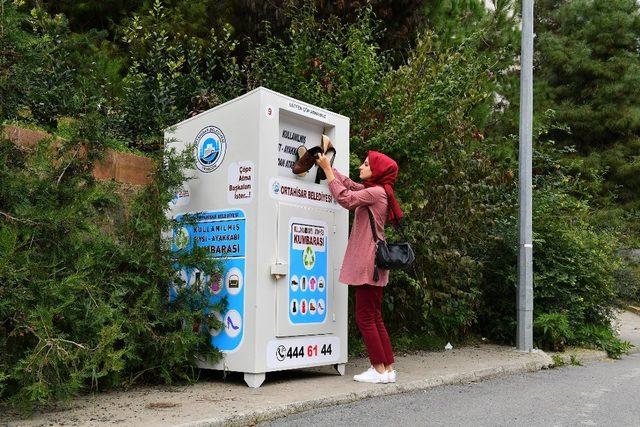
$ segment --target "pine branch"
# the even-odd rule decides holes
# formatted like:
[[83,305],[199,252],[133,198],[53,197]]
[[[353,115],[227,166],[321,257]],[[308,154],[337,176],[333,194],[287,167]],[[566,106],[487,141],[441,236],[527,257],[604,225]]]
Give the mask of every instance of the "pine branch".
[[18,222],[35,225],[42,225],[44,224],[38,222],[27,219],[23,219],[12,216],[5,212],[1,211],[0,210],[0,214],[8,219],[13,221]]

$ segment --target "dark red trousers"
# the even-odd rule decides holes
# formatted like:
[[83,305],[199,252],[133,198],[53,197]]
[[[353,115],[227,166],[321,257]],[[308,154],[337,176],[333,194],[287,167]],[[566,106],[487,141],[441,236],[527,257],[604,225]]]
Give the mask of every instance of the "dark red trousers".
[[355,286],[355,308],[356,322],[363,338],[372,365],[381,364],[390,365],[394,362],[394,358],[389,337],[382,318],[381,308],[382,302],[383,290],[383,286],[374,286],[366,285]]

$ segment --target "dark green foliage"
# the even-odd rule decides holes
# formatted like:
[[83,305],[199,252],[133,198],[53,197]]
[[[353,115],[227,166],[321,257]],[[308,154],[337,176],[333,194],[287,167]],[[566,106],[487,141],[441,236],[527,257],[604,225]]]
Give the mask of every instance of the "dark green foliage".
[[423,7],[426,20],[429,29],[438,34],[445,44],[454,44],[465,38],[464,35],[472,33],[478,29],[478,25],[481,21],[483,17],[489,14],[483,0],[433,0],[424,3]]
[[232,54],[237,42],[231,38],[231,29],[228,25],[211,29],[206,39],[186,35],[174,29],[170,24],[172,20],[171,11],[166,9],[160,0],[156,0],[147,15],[135,15],[124,29],[124,40],[128,46],[131,64],[124,79],[122,100],[115,100],[112,127],[118,136],[131,139],[133,147],[147,151],[156,151],[162,146],[157,144],[163,129],[240,94],[240,70]]
[[[168,284],[179,282],[172,267],[174,262],[197,266],[210,274],[216,273],[216,265],[201,253],[190,255],[172,254],[167,242],[160,238],[160,230],[170,231],[172,225],[163,213],[176,187],[185,178],[180,169],[186,166],[187,159],[170,157],[156,173],[154,183],[133,196],[129,190],[95,182],[90,175],[90,162],[99,151],[99,121],[80,122],[75,137],[58,151],[49,141],[41,143],[33,152],[23,152],[5,139],[0,142],[0,284],[0,398],[25,406],[44,404],[73,395],[82,390],[100,390],[147,381],[169,381],[194,377],[193,359],[196,351],[212,358],[217,356],[209,344],[208,328],[219,324],[209,313],[207,294],[200,289],[179,287],[179,295],[171,304],[168,300]],[[86,139],[94,142],[87,146],[79,142]],[[123,194],[131,203],[125,202],[117,193]]]
[[109,45],[103,42],[103,33],[92,31],[81,35],[70,33],[66,18],[62,15],[52,17],[39,8],[34,8],[29,15],[18,11],[12,2],[4,1],[3,29],[0,35],[2,49],[0,53],[0,95],[3,101],[0,110],[0,120],[22,116],[53,129],[61,116],[89,113],[113,91],[112,85],[117,79],[121,61],[108,58]]
[[502,71],[511,64],[511,52],[495,36],[502,31],[508,34],[508,27],[497,30],[494,24],[502,19],[505,10],[498,10],[494,14],[480,13],[474,32],[453,42],[428,33],[421,36],[407,65],[388,75],[384,95],[386,122],[364,147],[384,151],[398,161],[401,172],[396,194],[402,199],[407,218],[406,231],[416,252],[417,260],[411,271],[397,275],[390,290],[395,307],[406,307],[408,314],[394,310],[395,322],[408,330],[431,330],[450,338],[466,334],[477,320],[486,249],[493,220],[506,214],[502,193],[512,184],[513,175],[504,164],[497,163],[491,152],[499,152],[504,141],[493,142],[485,139],[485,126],[499,114],[494,105],[494,92],[500,89]]
[[619,193],[624,202],[638,203],[640,191],[640,169],[637,157],[640,153],[640,55],[640,5],[634,0],[579,0],[575,1],[545,1],[537,2],[536,10],[537,14],[536,31],[538,36],[536,63],[536,77],[537,109],[554,108],[558,113],[558,119],[569,126],[571,132],[562,132],[557,135],[560,141],[574,145],[584,154],[590,154],[596,167],[610,168],[607,178],[608,187],[614,190],[617,185],[622,186]]
[[500,203],[493,203],[503,182],[503,171],[493,165],[487,154],[488,144],[484,144],[481,128],[490,110],[496,83],[491,76],[499,70],[491,67],[497,62],[488,55],[476,57],[474,48],[463,42],[459,47],[438,50],[431,34],[421,38],[409,63],[390,76],[385,98],[389,101],[386,125],[367,142],[366,147],[378,149],[394,157],[398,162],[402,172],[397,191],[407,215],[407,231],[416,252],[417,260],[410,274],[397,277],[397,286],[390,289],[392,293],[408,293],[401,299],[415,315],[408,315],[406,320],[398,323],[411,330],[418,328],[434,329],[447,336],[453,336],[466,331],[476,322],[482,259],[477,256],[482,250],[490,222],[501,211]]
[[539,83],[548,86],[551,100],[556,102],[560,120],[569,123],[573,135],[580,148],[592,148],[605,147],[617,139],[637,135],[640,130],[640,113],[634,102],[640,94],[640,59],[637,54],[640,47],[640,6],[633,0],[579,0],[567,2],[556,2],[553,8],[543,2],[539,6],[539,54],[537,64],[539,68]]
[[[389,66],[388,58],[380,52],[376,42],[376,24],[369,9],[362,10],[357,22],[350,26],[342,25],[339,20],[321,21],[314,18],[314,7],[291,11],[295,14],[284,39],[270,36],[264,44],[253,46],[248,57],[248,88],[264,86],[350,117],[352,137],[369,131],[364,128],[377,118],[376,113],[381,97],[382,80]],[[350,143],[356,146],[359,139]]]
[[612,330],[610,326],[606,325],[585,325],[576,332],[575,343],[578,345],[593,347],[606,351],[609,357],[616,359],[620,359],[623,355],[627,353],[632,346],[629,342],[621,341]]
[[386,309],[393,314],[393,323],[407,331],[432,330],[452,336],[466,330],[474,323],[478,300],[478,284],[481,279],[477,245],[482,245],[490,217],[501,207],[489,204],[503,179],[501,171],[493,166],[482,144],[482,125],[492,111],[493,91],[497,86],[496,75],[507,62],[504,49],[497,46],[492,50],[480,41],[486,33],[476,34],[454,48],[444,48],[432,34],[426,34],[421,38],[408,66],[392,71],[387,57],[379,52],[373,33],[373,22],[366,12],[355,25],[345,28],[337,22],[323,23],[313,19],[313,10],[307,10],[293,18],[287,41],[272,39],[255,49],[249,57],[252,68],[251,78],[260,84],[352,117],[352,167],[360,163],[369,148],[379,149],[398,160],[402,171],[398,192],[410,222],[409,229],[418,257],[414,270],[395,279],[398,286],[391,286]]
[[136,10],[144,4],[145,0],[43,0],[42,2],[50,14],[63,14],[69,19],[71,28],[75,31],[82,32],[86,32],[92,29],[108,30],[123,19],[127,14]]
[[[250,54],[251,78],[268,87],[352,117],[352,166],[357,166],[370,148],[381,150],[399,161],[401,172],[397,191],[409,220],[406,231],[418,255],[412,270],[396,274],[386,295],[385,311],[395,330],[432,331],[452,337],[469,331],[481,313],[480,330],[495,338],[512,341],[515,328],[515,300],[517,233],[516,191],[513,170],[517,168],[513,139],[499,136],[485,141],[484,126],[501,121],[493,93],[512,81],[507,71],[511,63],[511,51],[505,41],[512,40],[504,10],[482,17],[475,33],[451,46],[431,34],[422,35],[407,66],[392,71],[368,30],[372,24],[367,15],[347,30],[333,22],[324,24],[313,18],[313,9],[295,16],[287,40],[270,39]],[[540,208],[536,213],[536,231],[546,239],[536,265],[541,296],[538,313],[545,314],[569,302],[569,313],[576,315],[572,330],[586,323],[603,324],[611,313],[607,311],[614,305],[611,274],[615,267],[611,236],[596,232],[587,220],[588,200],[602,176],[592,172],[587,186],[576,161],[560,165],[560,157],[572,155],[571,149],[560,152],[544,150],[537,153],[536,173]],[[358,46],[357,56],[344,49],[346,30],[354,34],[347,46]],[[357,61],[358,75],[341,67],[340,56],[349,64]],[[572,219],[579,211],[582,221]],[[576,254],[575,244],[583,245]],[[564,263],[579,258],[573,265]]]
[[574,336],[573,332],[566,314],[556,313],[542,313],[535,318],[534,323],[534,336],[536,339],[536,345],[540,348],[550,349],[554,351],[563,351],[566,345]]
[[[384,0],[369,0],[365,2],[324,1],[314,2],[303,0],[228,0],[218,3],[218,8],[235,30],[241,43],[246,39],[252,42],[261,44],[271,37],[287,39],[293,21],[301,9],[313,8],[312,18],[319,21],[340,21],[343,26],[350,26],[359,21],[363,8],[367,8],[375,19],[381,23],[375,36],[383,49],[395,52],[398,60],[402,60],[402,53],[411,47],[416,34],[424,25],[423,0],[396,0],[391,2]],[[269,22],[269,28],[266,32],[263,22]]]
[[[534,155],[534,169],[536,173],[534,181],[533,231],[534,251],[534,314],[536,325],[536,342],[544,348],[560,350],[564,345],[590,342],[584,334],[579,338],[579,332],[591,328],[611,329],[610,323],[616,303],[614,273],[620,266],[616,251],[616,234],[599,229],[594,225],[588,200],[590,189],[583,187],[583,179],[578,172],[581,168],[579,158],[570,163],[565,161],[568,149],[559,149],[548,138],[548,131],[544,127],[538,130]],[[496,221],[496,230],[487,254],[486,280],[482,286],[483,303],[480,310],[479,326],[484,335],[500,341],[511,342],[515,341],[518,240],[517,217],[514,209],[514,214]],[[590,181],[603,180],[595,171]],[[514,204],[518,195],[514,190],[511,196]]]

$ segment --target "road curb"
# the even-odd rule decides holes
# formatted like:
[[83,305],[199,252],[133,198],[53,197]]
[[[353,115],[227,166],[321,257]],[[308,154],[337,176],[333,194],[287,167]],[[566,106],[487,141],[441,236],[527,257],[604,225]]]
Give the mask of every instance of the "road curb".
[[503,366],[480,369],[404,383],[388,384],[366,390],[348,393],[316,399],[279,405],[274,407],[241,413],[219,418],[213,418],[181,424],[178,427],[199,427],[242,426],[251,425],[284,417],[309,410],[349,403],[368,398],[384,396],[426,390],[443,385],[450,385],[461,384],[510,375],[518,373],[533,372],[548,368],[553,364],[551,357],[540,351],[543,356],[543,361],[539,360],[513,363]]
[[552,356],[559,356],[562,360],[565,365],[571,365],[572,360],[571,359],[573,355],[575,361],[580,365],[586,363],[590,363],[604,360],[608,359],[608,355],[606,351],[597,350],[589,350],[574,349],[559,353],[561,352],[553,353],[548,353]]
[[[571,365],[571,356],[574,356],[578,363],[580,364],[596,362],[610,359],[606,351],[596,350],[573,349],[560,353],[548,353],[550,356],[557,355],[561,357],[565,365]],[[622,359],[623,357],[635,354],[640,353],[640,346],[635,345],[626,353],[622,354]]]
[[628,305],[625,307],[625,311],[626,310],[633,313],[637,315],[640,315],[640,307],[637,307],[632,305]]

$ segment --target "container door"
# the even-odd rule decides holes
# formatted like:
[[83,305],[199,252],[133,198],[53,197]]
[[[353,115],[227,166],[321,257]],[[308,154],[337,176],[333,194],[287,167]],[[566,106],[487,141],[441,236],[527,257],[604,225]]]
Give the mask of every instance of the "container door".
[[319,208],[298,206],[279,203],[278,210],[277,237],[277,257],[288,264],[288,274],[277,281],[277,337],[335,333],[335,319],[333,303],[335,276],[332,253],[335,231],[335,212]]

